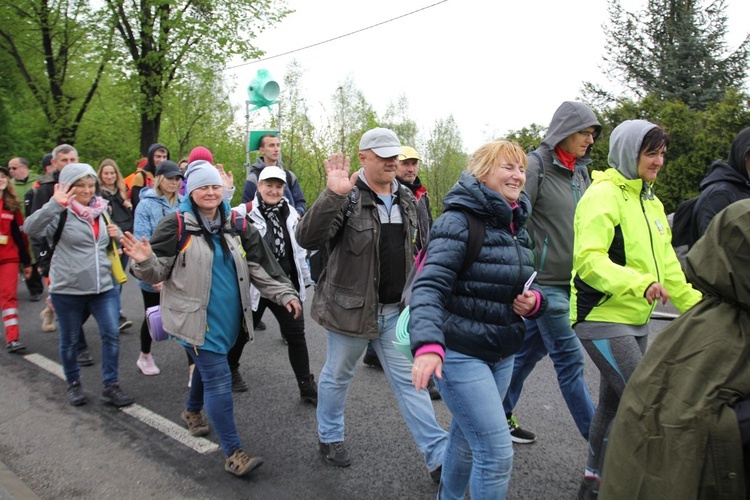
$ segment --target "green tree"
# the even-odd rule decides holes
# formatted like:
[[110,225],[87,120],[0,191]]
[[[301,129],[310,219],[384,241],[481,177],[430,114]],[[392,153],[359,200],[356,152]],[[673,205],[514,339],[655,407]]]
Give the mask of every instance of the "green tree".
[[359,150],[359,141],[363,133],[372,128],[379,126],[377,115],[361,90],[357,88],[352,78],[348,77],[336,90],[332,97],[333,111],[329,116],[329,122],[326,128],[324,142],[329,152],[341,151],[352,158],[352,163],[356,164],[356,156]]
[[411,146],[418,150],[420,143],[418,136],[419,131],[417,124],[409,113],[409,106],[408,99],[405,95],[401,95],[396,102],[391,102],[388,107],[382,119],[382,126],[393,130],[397,135],[402,145]]
[[541,143],[545,136],[546,132],[546,127],[535,123],[527,127],[524,127],[518,130],[511,130],[503,137],[506,139],[518,142],[527,152],[537,148]]
[[145,154],[149,145],[158,140],[168,90],[175,81],[185,76],[186,64],[204,65],[209,61],[212,65],[223,66],[232,56],[239,55],[244,58],[259,57],[263,52],[253,45],[252,41],[260,31],[275,24],[289,13],[282,0],[142,0],[136,3],[123,0],[105,0],[105,8],[114,19],[116,31],[124,46],[126,58],[130,60],[129,69],[134,70],[138,80],[140,125],[141,130],[140,145],[141,153]]
[[0,49],[10,56],[18,73],[33,97],[34,102],[42,110],[51,130],[51,139],[56,143],[75,143],[78,129],[93,98],[112,54],[112,33],[100,16],[91,14],[88,2],[81,0],[1,0],[0,8]]
[[[638,100],[652,95],[664,100],[680,100],[693,109],[704,109],[708,104],[720,101],[727,89],[739,89],[743,87],[750,50],[750,35],[733,51],[728,51],[726,42],[727,22],[724,0],[703,1],[699,0],[649,0],[647,6],[639,12],[631,12],[624,9],[619,0],[609,0],[609,24],[604,27],[605,35],[610,42],[605,47],[605,75],[626,87]],[[590,99],[614,101],[612,94],[587,82],[584,87]]]
[[304,76],[304,68],[296,61],[292,61],[287,67],[287,71],[284,77],[284,84],[281,102],[282,113],[282,128],[281,132],[282,158],[284,167],[293,171],[296,175],[309,206],[325,188],[326,180],[326,174],[323,165],[323,161],[330,152],[321,145],[316,128],[308,113],[308,104],[301,92],[302,81]]
[[424,160],[420,175],[421,180],[427,187],[431,200],[431,207],[435,218],[443,212],[443,200],[447,192],[457,181],[461,173],[466,167],[468,158],[464,151],[461,137],[456,123],[452,116],[445,119],[438,119],[429,133],[424,154]]

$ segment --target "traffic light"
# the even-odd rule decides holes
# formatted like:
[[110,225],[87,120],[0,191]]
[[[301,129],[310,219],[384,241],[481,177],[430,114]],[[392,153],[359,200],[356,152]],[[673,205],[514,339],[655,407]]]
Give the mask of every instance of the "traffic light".
[[255,105],[254,110],[260,109],[262,107],[269,107],[277,102],[280,91],[280,85],[273,79],[268,71],[263,68],[257,71],[257,76],[253,79],[248,87],[249,102]]

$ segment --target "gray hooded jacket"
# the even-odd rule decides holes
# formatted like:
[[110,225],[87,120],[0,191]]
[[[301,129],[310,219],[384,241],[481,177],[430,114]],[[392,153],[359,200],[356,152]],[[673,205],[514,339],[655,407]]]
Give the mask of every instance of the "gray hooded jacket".
[[[534,242],[535,267],[538,272],[538,282],[543,285],[569,286],[572,266],[573,237],[573,221],[577,204],[590,182],[590,177],[586,166],[591,162],[589,155],[591,147],[584,156],[578,159],[573,173],[562,165],[554,151],[555,147],[571,135],[588,127],[594,127],[598,134],[601,130],[601,125],[592,110],[583,103],[567,101],[563,103],[554,113],[546,137],[534,153],[528,155],[528,164],[525,189],[532,203],[532,212],[528,223],[528,230]],[[543,163],[544,179],[540,182],[540,156]]]

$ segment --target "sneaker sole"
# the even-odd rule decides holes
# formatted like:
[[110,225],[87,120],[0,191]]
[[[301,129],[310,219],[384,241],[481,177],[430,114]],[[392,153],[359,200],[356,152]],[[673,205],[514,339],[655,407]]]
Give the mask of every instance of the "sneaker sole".
[[120,325],[119,327],[119,331],[123,331],[133,326],[133,325],[132,321],[127,321]]
[[128,406],[132,404],[133,404],[134,400],[132,399],[126,402],[121,402],[119,403],[110,398],[102,396],[100,396],[100,401],[105,404],[108,404],[114,406],[118,408]]
[[81,406],[87,403],[87,397],[86,399],[85,397],[80,400],[74,401],[70,401],[69,399],[68,404],[71,406]]
[[511,438],[512,442],[519,444],[530,444],[535,442],[536,441],[536,437],[532,438],[534,439],[516,437],[511,434]]

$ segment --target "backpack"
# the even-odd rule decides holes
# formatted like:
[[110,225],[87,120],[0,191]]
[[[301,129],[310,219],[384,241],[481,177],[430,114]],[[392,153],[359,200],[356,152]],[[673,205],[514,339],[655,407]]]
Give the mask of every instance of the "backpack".
[[540,154],[535,150],[529,153],[530,154],[536,157],[539,162],[539,169],[537,187],[537,196],[538,198],[544,180],[545,174],[545,169],[544,162],[542,159]]
[[[464,214],[468,223],[468,236],[467,247],[462,264],[457,276],[463,274],[472,264],[476,259],[484,243],[485,231],[485,226],[484,221],[471,211],[465,210],[454,210]],[[415,259],[414,265],[407,277],[401,297],[400,308],[403,310],[409,303],[414,282],[417,276],[421,273],[427,258],[427,248],[422,248],[418,253]]]
[[693,214],[694,208],[700,196],[696,196],[680,203],[673,215],[672,230],[672,246],[675,247],[686,245],[690,247],[697,241],[697,235],[693,223]]
[[349,203],[345,212],[343,220],[338,232],[325,246],[312,253],[309,259],[309,268],[312,281],[317,283],[319,279],[326,267],[330,254],[338,242],[359,198],[359,189],[355,187],[349,192]]
[[67,219],[68,211],[66,208],[58,217],[58,224],[53,236],[52,243],[49,242],[48,238],[41,238],[41,241],[39,253],[36,257],[36,262],[37,268],[40,274],[45,277],[49,277],[52,256],[56,246],[59,241],[64,226]]

